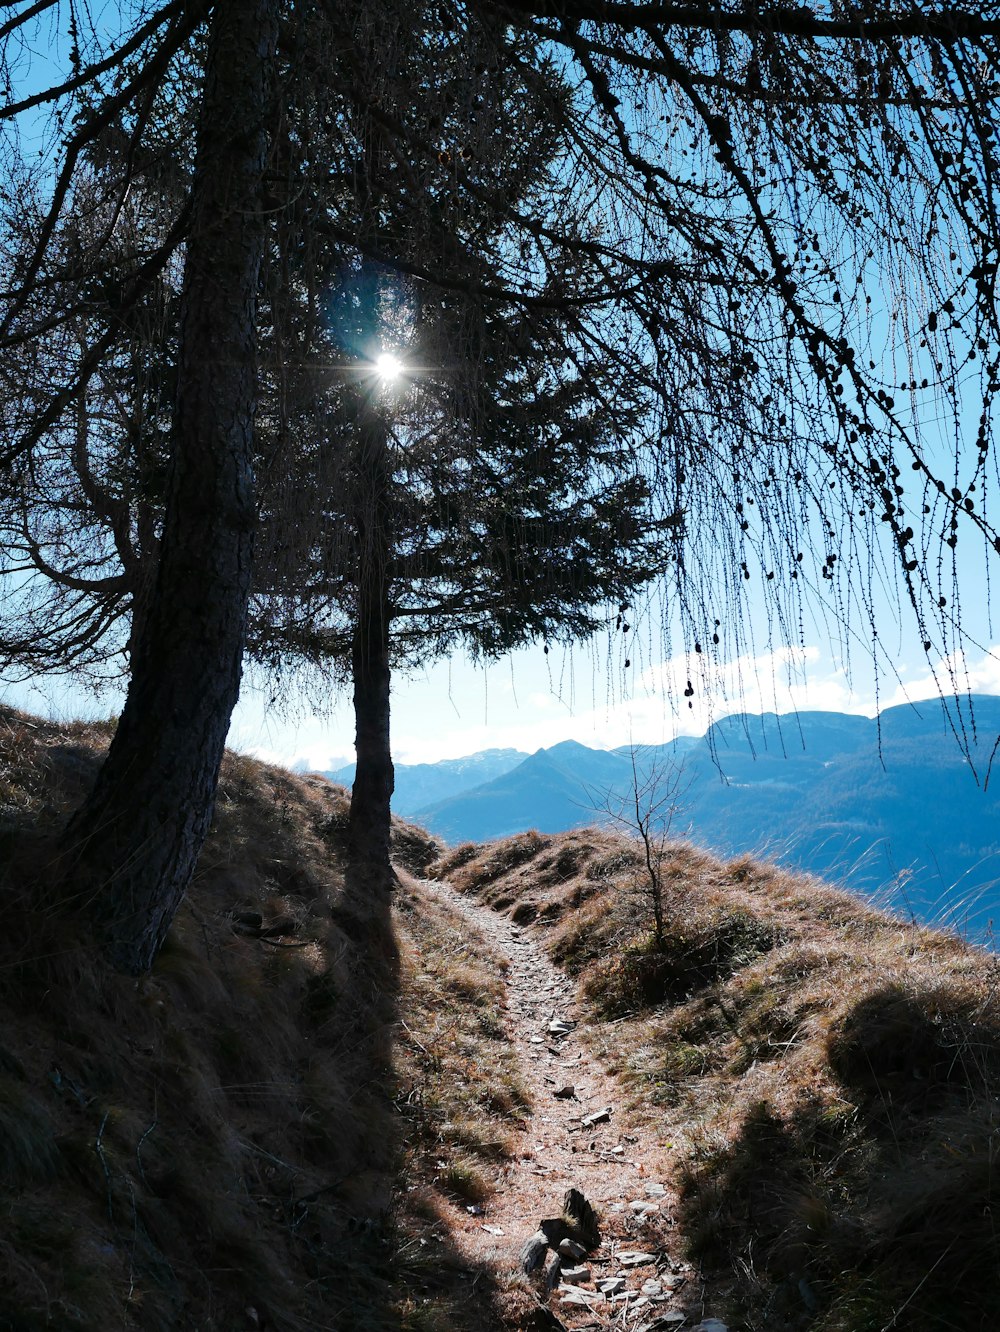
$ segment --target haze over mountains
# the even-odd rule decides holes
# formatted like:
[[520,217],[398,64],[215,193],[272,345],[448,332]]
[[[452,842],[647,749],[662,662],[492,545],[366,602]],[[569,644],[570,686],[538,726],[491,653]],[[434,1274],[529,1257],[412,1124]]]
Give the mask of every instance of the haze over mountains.
[[[717,721],[701,739],[688,737],[635,751],[641,783],[655,769],[663,784],[676,786],[672,831],[724,855],[756,852],[864,892],[919,920],[949,923],[972,937],[981,937],[1000,916],[1000,783],[986,780],[1000,731],[1000,697],[982,695],[948,702],[954,730],[938,700],[887,709],[876,719],[831,712],[729,716]],[[633,788],[632,754],[627,747],[606,752],[567,741],[529,755],[497,749],[435,764],[397,767],[394,811],[418,822],[450,843],[503,837],[529,828],[555,833],[599,821]],[[336,781],[351,784],[353,767],[326,774]],[[955,730],[963,733],[970,757],[964,755]]]

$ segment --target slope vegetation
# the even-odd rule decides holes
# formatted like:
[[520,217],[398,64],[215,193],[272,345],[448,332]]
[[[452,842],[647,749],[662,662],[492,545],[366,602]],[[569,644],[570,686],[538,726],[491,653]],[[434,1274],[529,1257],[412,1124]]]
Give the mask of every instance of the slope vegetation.
[[[448,1216],[488,1192],[524,1096],[491,1012],[501,983],[491,951],[443,907],[402,890],[394,909],[345,883],[341,857],[347,795],[320,777],[302,777],[231,754],[226,757],[213,831],[195,882],[151,974],[137,982],[108,972],[56,898],[53,833],[92,779],[111,728],[46,723],[4,708],[0,713],[0,1324],[4,1332],[105,1332],[109,1328],[194,1332],[324,1329],[424,1332],[494,1327],[486,1281],[470,1300],[467,1280],[449,1247]],[[397,823],[393,841],[403,876],[441,850],[419,829]],[[489,1068],[489,1075],[470,1081],[472,1066]]]
[[[664,1308],[696,1325],[701,1290],[734,1332],[811,1328],[812,1332],[986,1332],[1000,1321],[996,1162],[1000,1080],[1000,970],[995,959],[946,935],[902,924],[818,883],[748,859],[723,862],[678,844],[663,866],[667,930],[655,943],[635,845],[602,831],[523,836],[447,852],[417,827],[396,823],[393,840],[402,884],[391,904],[344,879],[345,792],[331,783],[227,755],[214,827],[194,885],[151,974],[138,982],[110,973],[59,896],[53,835],[94,776],[110,727],[48,723],[0,709],[0,1327],[15,1332],[220,1332],[349,1329],[359,1332],[521,1332],[522,1327],[653,1326]],[[516,1272],[516,1249],[554,1196],[584,1173],[578,1151],[594,1154],[605,1243],[591,1266],[611,1276],[629,1234],[649,1242],[665,1304],[632,1308],[590,1291],[550,1308],[544,1287]],[[615,1102],[611,1124],[584,1140],[571,1126],[590,1103],[568,1101],[566,1132],[550,1086],[570,1058],[579,1097]],[[658,1239],[628,1210],[643,1178],[662,1182]],[[550,1006],[584,1019],[556,1051],[544,1048]],[[507,977],[512,941],[517,947],[526,1018],[519,1018]],[[553,983],[529,960],[542,947],[566,978]],[[426,875],[511,918],[511,925],[460,900]],[[582,1068],[596,1058],[618,1082],[606,1085]]]
[[827,1332],[996,1328],[1000,1316],[1000,1238],[997,1233],[1000,1066],[1000,963],[949,935],[900,923],[822,884],[746,858],[725,862],[677,844],[662,867],[667,930],[657,945],[635,844],[593,830],[546,837],[532,831],[499,843],[460,846],[431,871],[510,916],[543,941],[552,959],[577,980],[590,1008],[589,1038],[628,1090],[631,1113],[670,1141],[680,1194],[679,1220],[689,1252],[731,1285],[730,1316],[747,1329],[806,1328]]
[[[740,714],[718,719],[702,738],[679,737],[667,745],[638,747],[634,755],[640,790],[671,792],[672,830],[724,856],[759,854],[892,903],[926,924],[946,924],[981,942],[1000,910],[1000,795],[990,777],[1000,725],[1000,698],[978,695],[884,709],[877,720],[840,713]],[[607,821],[607,812],[631,808],[635,778],[631,750],[601,751],[568,741],[537,752],[494,778],[445,797],[430,796],[394,807],[451,843],[503,838],[533,828],[552,834]]]

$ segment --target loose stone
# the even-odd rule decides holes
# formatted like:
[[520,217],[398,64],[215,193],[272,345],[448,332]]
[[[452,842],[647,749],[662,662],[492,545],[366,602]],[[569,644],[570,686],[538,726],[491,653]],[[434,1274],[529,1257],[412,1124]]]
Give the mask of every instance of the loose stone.
[[655,1255],[647,1252],[635,1251],[624,1251],[617,1254],[617,1261],[620,1266],[628,1268],[641,1266],[653,1263],[656,1261]]
[[608,1106],[590,1115],[583,1118],[581,1122],[582,1127],[588,1128],[610,1120],[612,1112],[612,1107]]
[[626,1281],[624,1277],[613,1277],[606,1278],[597,1282],[597,1288],[607,1296],[614,1296],[622,1292],[626,1289]]
[[589,1307],[592,1303],[603,1301],[604,1297],[600,1292],[584,1290],[578,1287],[570,1286],[560,1286],[558,1293],[564,1303],[580,1305]]
[[569,1284],[577,1285],[581,1283],[590,1281],[591,1277],[591,1269],[583,1265],[575,1267],[565,1267],[562,1271],[562,1277],[565,1282]]

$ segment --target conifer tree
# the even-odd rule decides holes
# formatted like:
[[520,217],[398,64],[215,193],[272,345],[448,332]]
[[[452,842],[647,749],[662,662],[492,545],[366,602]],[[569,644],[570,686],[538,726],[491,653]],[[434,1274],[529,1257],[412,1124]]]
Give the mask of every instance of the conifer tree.
[[[538,638],[585,639],[666,564],[669,544],[650,487],[650,400],[641,357],[623,345],[601,347],[565,299],[568,290],[597,280],[596,266],[584,249],[541,282],[527,311],[502,290],[488,292],[492,254],[510,250],[509,209],[551,209],[570,120],[567,88],[553,65],[531,65],[529,48],[485,24],[476,50],[374,32],[352,58],[370,99],[360,111],[343,98],[321,118],[309,98],[309,170],[318,187],[286,216],[275,263],[300,255],[298,283],[270,284],[277,358],[297,343],[296,364],[311,367],[284,395],[288,420],[277,436],[272,472],[282,484],[273,504],[266,490],[251,643],[257,654],[349,663],[355,703],[357,764],[351,809],[351,857],[384,881],[388,873],[392,771],[389,721],[391,664],[412,664],[462,645],[489,657]],[[404,121],[434,118],[441,142],[450,142],[475,187],[458,227],[444,225],[453,201],[451,148],[438,153],[447,169],[414,194],[380,126]],[[407,271],[436,250],[440,272],[461,274],[466,290],[449,289]],[[519,150],[512,155],[496,124],[518,122]],[[312,292],[322,292],[322,328],[309,326]],[[564,197],[563,240],[571,241],[578,225]],[[289,153],[308,137],[294,121],[289,127]],[[360,218],[349,238],[340,234],[337,219]],[[393,261],[371,257],[391,237]],[[469,131],[472,107],[482,115],[482,129]],[[399,367],[392,376],[380,370],[380,355]],[[324,71],[332,91],[348,84]],[[319,181],[344,182],[324,195]]]
[[271,0],[235,0],[215,7],[209,29],[181,300],[176,399],[171,440],[171,469],[154,591],[133,656],[128,698],[96,785],[63,834],[75,898],[91,905],[113,964],[133,973],[148,970],[186,888],[210,822],[226,732],[239,689],[255,520],[252,469],[257,284],[263,244],[261,186],[265,158],[269,60],[276,41],[277,7]]
[[[150,103],[203,30],[209,38],[190,205],[163,240],[124,270],[115,308],[124,315],[172,264],[186,267],[169,474],[156,579],[133,651],[129,701],[97,793],[71,828],[83,890],[96,884],[119,964],[145,967],[190,876],[211,808],[218,757],[236,692],[250,596],[256,275],[267,228],[294,216],[295,188],[312,189],[310,146],[319,131],[343,131],[343,213],[326,217],[324,242],[445,292],[525,313],[556,308],[588,351],[637,355],[662,463],[655,474],[661,515],[677,515],[667,585],[685,641],[705,658],[745,645],[740,605],[748,582],[770,597],[770,631],[786,642],[798,638],[806,590],[833,620],[879,632],[878,586],[913,611],[927,652],[948,655],[962,645],[958,545],[1000,550],[988,503],[995,479],[993,412],[998,383],[996,98],[1000,16],[995,5],[874,11],[868,6],[631,5],[607,0],[510,0],[504,7],[443,3],[407,17],[435,59],[488,65],[492,38],[499,84],[526,82],[549,61],[570,85],[564,146],[544,196],[505,199],[476,168],[480,143],[493,135],[516,157],[523,136],[515,115],[470,98],[462,132],[415,96],[409,104],[361,78],[376,48],[390,70],[401,25],[394,6],[289,8],[237,0],[143,10],[117,37],[66,10],[66,73],[47,89],[17,90],[32,25],[58,13],[47,0],[11,10],[0,27],[0,69],[6,81],[6,227],[23,226],[16,208],[40,108],[54,109],[49,152],[35,174],[43,204],[33,237],[1,297],[0,358],[22,352],[80,313],[79,281],[57,274],[60,225],[89,145],[127,111],[130,164],[144,141]],[[5,373],[3,463],[26,462],[76,406],[94,370],[121,346],[121,319],[96,334],[17,410],[18,381]],[[389,195],[354,193],[372,175],[355,148],[358,123],[393,169],[375,173],[395,197],[436,199],[436,222],[420,252],[392,228]],[[279,17],[284,81],[278,107],[297,113],[291,136],[265,95]],[[476,207],[488,201],[492,214],[486,236],[475,236]]]

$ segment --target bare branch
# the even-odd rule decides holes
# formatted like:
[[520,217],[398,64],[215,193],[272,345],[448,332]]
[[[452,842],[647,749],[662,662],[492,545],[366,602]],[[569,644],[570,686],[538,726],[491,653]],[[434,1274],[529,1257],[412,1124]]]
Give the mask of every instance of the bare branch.
[[732,32],[840,40],[881,40],[895,38],[929,38],[948,43],[1000,35],[1000,19],[985,15],[981,9],[942,8],[929,11],[914,7],[907,10],[867,13],[861,10],[843,18],[821,18],[811,7],[778,5],[727,10],[716,6],[706,7],[617,3],[613,0],[504,0],[503,9],[511,15],[610,25],[623,32],[659,32],[671,28],[709,32]]

